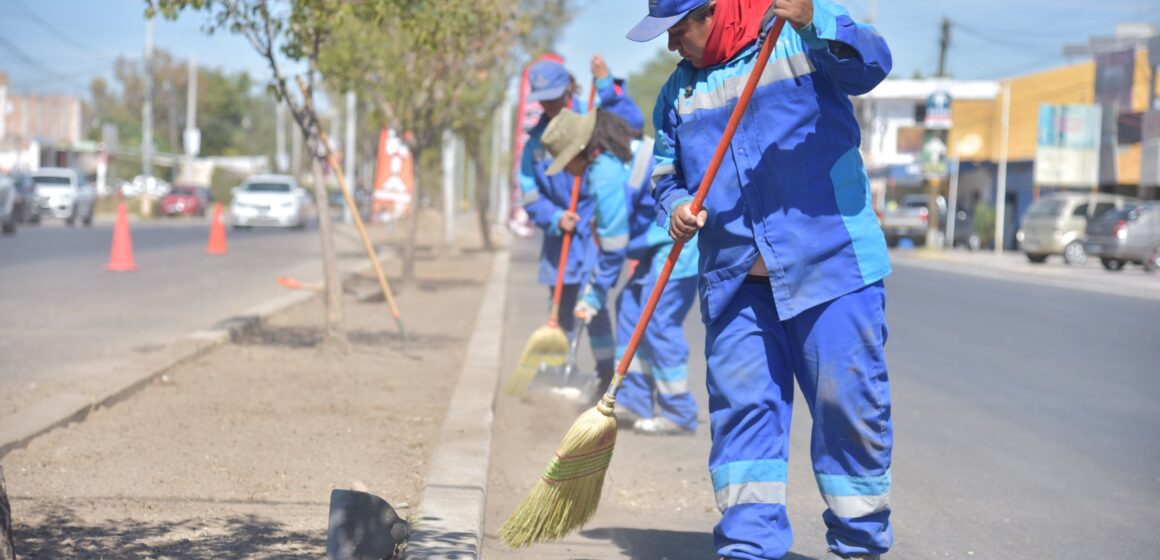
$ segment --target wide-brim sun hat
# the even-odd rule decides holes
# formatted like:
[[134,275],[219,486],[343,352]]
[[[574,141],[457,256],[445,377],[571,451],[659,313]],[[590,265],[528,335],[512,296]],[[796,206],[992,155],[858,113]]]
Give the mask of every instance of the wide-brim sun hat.
[[551,120],[545,129],[541,137],[541,143],[553,159],[546,172],[550,176],[561,172],[574,159],[582,153],[590,141],[596,125],[597,111],[593,111],[583,115],[578,114],[568,109],[564,109]]

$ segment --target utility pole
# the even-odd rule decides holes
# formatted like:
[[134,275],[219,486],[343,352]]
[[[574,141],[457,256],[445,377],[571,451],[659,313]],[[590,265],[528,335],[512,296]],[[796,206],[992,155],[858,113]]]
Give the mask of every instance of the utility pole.
[[949,18],[944,17],[942,21],[941,26],[939,45],[939,57],[938,70],[936,76],[941,78],[946,76],[946,62],[951,40],[951,23]]
[[1011,94],[1011,81],[1005,81],[1002,88],[1002,107],[1001,120],[999,166],[997,184],[995,219],[995,253],[1000,256],[1003,252],[1006,190],[1008,159],[1008,146]]
[[142,138],[141,142],[142,174],[146,177],[152,176],[153,138],[153,71],[152,62],[153,40],[153,19],[146,19],[146,32],[144,60],[144,102],[142,112]]
[[187,85],[186,125],[183,134],[183,144],[187,162],[191,167],[187,169],[187,173],[192,173],[192,160],[200,153],[200,131],[197,126],[197,94],[198,86],[196,58],[192,54],[188,62],[189,66]]

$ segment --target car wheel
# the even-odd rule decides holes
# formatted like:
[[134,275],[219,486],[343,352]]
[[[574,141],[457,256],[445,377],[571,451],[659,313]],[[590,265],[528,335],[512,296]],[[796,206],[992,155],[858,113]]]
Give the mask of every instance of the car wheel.
[[94,217],[92,212],[90,212],[83,220],[82,222],[85,227],[91,227],[93,223],[93,219]]
[[11,235],[15,233],[16,229],[16,215],[10,215],[8,219],[1,224],[0,225],[0,231],[5,235]]
[[981,240],[977,234],[972,234],[967,241],[967,246],[970,251],[979,251],[981,248]]
[[1160,267],[1160,245],[1153,247],[1143,264],[1144,268],[1147,272],[1156,272]]
[[67,225],[71,227],[75,226],[76,218],[75,214],[68,216],[65,221]]
[[1107,258],[1101,258],[1100,260],[1101,264],[1106,270],[1111,271],[1119,271],[1123,269],[1126,263],[1123,260]]
[[1048,255],[1032,254],[1028,253],[1026,256],[1031,263],[1037,264],[1041,264],[1046,262]]
[[1063,257],[1066,264],[1074,266],[1081,266],[1087,263],[1087,256],[1085,251],[1081,242],[1077,241],[1073,241],[1065,246],[1063,252]]

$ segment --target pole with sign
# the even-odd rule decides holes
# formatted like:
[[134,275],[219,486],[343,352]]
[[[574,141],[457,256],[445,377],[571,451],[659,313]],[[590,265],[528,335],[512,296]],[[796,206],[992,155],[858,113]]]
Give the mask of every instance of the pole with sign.
[[943,90],[937,90],[928,97],[923,125],[925,129],[922,147],[923,174],[929,195],[928,210],[928,226],[926,240],[926,247],[931,248],[939,246],[940,220],[942,212],[939,203],[939,192],[947,174],[948,147],[947,142],[949,129],[952,125],[951,110],[951,95]]

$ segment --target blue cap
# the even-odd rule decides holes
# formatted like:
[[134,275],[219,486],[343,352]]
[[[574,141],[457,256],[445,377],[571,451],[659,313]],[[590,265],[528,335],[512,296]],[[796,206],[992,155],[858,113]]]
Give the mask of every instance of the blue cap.
[[572,80],[571,76],[565,67],[560,63],[550,60],[542,60],[533,64],[529,71],[530,92],[527,97],[527,101],[542,101],[558,99],[565,95],[566,91]]
[[649,15],[628,32],[626,36],[629,40],[640,42],[647,42],[661,35],[678,22],[692,10],[708,2],[705,0],[649,0]]

